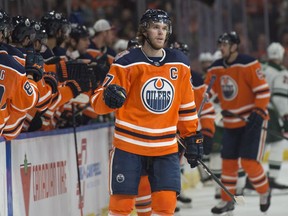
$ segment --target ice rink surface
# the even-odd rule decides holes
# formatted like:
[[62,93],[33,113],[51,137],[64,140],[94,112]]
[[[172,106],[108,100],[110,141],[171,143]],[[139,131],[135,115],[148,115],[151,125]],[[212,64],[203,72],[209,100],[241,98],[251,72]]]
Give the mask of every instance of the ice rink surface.
[[[243,194],[246,202],[244,206],[236,205],[232,216],[288,216],[288,190],[284,191],[274,190],[272,192],[271,205],[267,212],[265,213],[260,212],[259,203],[259,196],[255,192],[247,191]],[[181,208],[180,212],[174,215],[181,216],[209,216],[213,215],[211,212],[211,208],[215,206],[219,201],[214,198],[215,191],[214,186],[203,186],[200,182],[195,188],[186,190],[185,195],[186,195],[192,198],[192,208]],[[288,162],[286,161],[282,166],[281,172],[279,180],[282,183],[288,184]],[[264,163],[264,167],[266,168]]]

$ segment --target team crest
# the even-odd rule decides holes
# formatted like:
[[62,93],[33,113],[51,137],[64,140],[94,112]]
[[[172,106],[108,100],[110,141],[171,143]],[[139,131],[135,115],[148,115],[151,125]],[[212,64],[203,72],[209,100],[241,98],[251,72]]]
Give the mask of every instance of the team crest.
[[141,91],[141,98],[145,108],[149,111],[156,114],[161,114],[167,112],[171,106],[172,102],[174,98],[174,88],[170,81],[162,77],[154,77],[146,82],[143,86],[142,90]]
[[220,82],[221,84],[222,94],[225,100],[226,100],[230,101],[234,99],[238,93],[238,88],[237,84],[234,79],[233,80],[230,76],[224,75],[225,76],[221,76]]

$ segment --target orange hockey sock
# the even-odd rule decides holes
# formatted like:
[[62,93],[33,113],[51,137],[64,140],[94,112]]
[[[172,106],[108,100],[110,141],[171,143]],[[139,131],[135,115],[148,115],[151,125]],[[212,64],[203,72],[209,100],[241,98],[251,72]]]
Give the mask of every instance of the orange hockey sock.
[[267,177],[262,166],[258,161],[250,159],[241,159],[241,163],[243,168],[247,174],[250,181],[253,186],[258,193],[262,194],[268,191],[269,187],[269,183],[268,182]]
[[138,216],[150,216],[152,212],[151,203],[151,192],[150,183],[148,179],[148,176],[141,176],[141,177],[138,189],[138,195],[136,198],[136,203],[135,205],[137,213]]
[[[223,159],[222,164],[222,169],[221,180],[222,182],[232,194],[235,194],[236,192],[236,186],[238,175],[238,159],[233,160],[231,159]],[[222,189],[221,194],[221,198],[226,201],[230,201],[231,199],[230,195],[229,197]]]
[[109,216],[129,216],[133,209],[135,204],[135,200],[136,196],[130,195],[110,195],[109,212]]
[[174,215],[174,213],[176,206],[177,202],[176,193],[175,191],[160,191],[156,192],[153,192],[152,195],[152,215],[166,216],[170,216]]

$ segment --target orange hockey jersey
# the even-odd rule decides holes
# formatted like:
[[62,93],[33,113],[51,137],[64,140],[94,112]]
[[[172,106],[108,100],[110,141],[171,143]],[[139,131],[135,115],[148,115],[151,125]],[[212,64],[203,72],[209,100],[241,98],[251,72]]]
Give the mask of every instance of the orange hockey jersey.
[[[181,52],[177,50],[167,49],[163,49],[163,57],[155,60],[154,62],[145,55],[140,48],[136,48],[129,51],[125,51],[117,56],[106,77],[102,87],[98,88],[91,97],[91,105],[97,114],[104,114],[115,111],[115,130],[113,143],[115,147],[130,152],[141,155],[152,156],[164,155],[177,152],[178,150],[176,136],[177,129],[179,130],[180,136],[184,138],[196,133],[198,125],[198,118],[194,98],[194,94],[191,81],[190,68],[187,57]],[[127,95],[126,101],[120,109],[110,109],[103,100],[103,89],[110,84],[116,84],[121,86],[126,89]]]
[[[7,139],[12,139],[9,137],[14,137],[16,133],[19,133],[21,129],[23,123],[23,119],[28,110],[34,107],[38,100],[38,91],[36,83],[32,80],[27,80],[26,73],[24,67],[17,62],[12,56],[8,55],[7,51],[0,50],[0,91],[1,111],[1,115],[0,124],[2,128],[1,132],[4,137],[7,133]],[[6,130],[3,133],[3,128]]]
[[[212,94],[217,94],[222,110],[228,110],[243,117],[248,117],[252,110],[256,107],[266,111],[268,117],[267,107],[270,97],[269,87],[261,70],[261,67],[258,60],[247,55],[239,54],[236,59],[232,64],[228,65],[221,59],[215,61],[208,70],[205,82],[207,85],[213,75],[216,75],[216,79],[211,91]],[[245,122],[239,118],[235,117],[224,117],[223,119],[224,127],[229,128],[236,128],[245,126]]]

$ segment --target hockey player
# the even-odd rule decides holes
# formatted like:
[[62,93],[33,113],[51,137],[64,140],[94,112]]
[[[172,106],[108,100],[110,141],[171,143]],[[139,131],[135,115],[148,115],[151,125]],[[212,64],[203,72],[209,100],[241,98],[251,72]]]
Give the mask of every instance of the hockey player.
[[176,133],[177,128],[185,141],[186,147],[185,156],[192,167],[198,166],[197,159],[202,157],[203,150],[201,133],[197,133],[198,120],[193,91],[190,81],[190,69],[187,57],[179,51],[163,48],[169,36],[172,32],[170,18],[165,11],[154,9],[148,9],[142,16],[138,30],[139,40],[142,47],[123,52],[117,56],[108,73],[102,87],[98,88],[91,97],[91,105],[99,115],[115,111],[115,129],[113,143],[114,147],[111,153],[109,186],[110,190],[109,216],[119,215],[129,215],[134,207],[142,168],[148,172],[152,193],[152,214],[173,216],[176,205],[176,197],[181,188],[180,177],[180,171]]
[[[268,61],[262,64],[262,68],[271,91],[271,98],[268,109],[270,117],[268,126],[268,130],[272,130],[284,133],[288,131],[288,89],[288,72],[286,68],[282,65],[285,51],[284,47],[279,43],[273,42],[268,46],[267,51]],[[283,154],[284,148],[288,146],[287,140],[280,137],[273,136],[268,133],[266,143],[270,144],[270,152],[268,160],[269,168],[269,182],[271,188],[280,189],[288,189],[288,185],[283,185],[276,181],[279,175],[283,158]]]
[[[221,153],[222,161],[222,170],[221,181],[233,195],[236,191],[237,173],[239,166],[239,162],[258,193],[260,194],[260,210],[265,213],[270,205],[271,189],[270,191],[268,180],[260,161],[263,155],[266,135],[266,131],[262,130],[262,126],[267,126],[268,118],[267,106],[269,102],[270,96],[269,87],[261,70],[261,66],[257,60],[249,56],[238,53],[238,47],[240,43],[240,39],[236,32],[225,33],[218,38],[218,46],[222,54],[222,58],[214,62],[208,70],[205,82],[208,84],[213,74],[217,78],[212,88],[211,93],[217,95],[222,110],[227,110],[243,117],[248,117],[248,123],[237,117],[232,117],[224,116],[223,120],[224,128]],[[234,210],[234,204],[230,197],[223,191],[221,193],[221,201],[211,211],[215,214],[220,214]]]
[[[0,66],[1,76],[0,83],[1,91],[0,98],[1,96],[0,126],[0,135],[4,136],[6,140],[10,140],[12,135],[17,134],[21,131],[22,123],[24,117],[28,110],[34,107],[38,100],[38,91],[36,83],[33,79],[37,76],[41,77],[42,75],[40,70],[35,66],[39,63],[36,61],[30,63],[34,64],[29,65],[25,68],[10,55],[7,52],[5,48],[2,44],[4,41],[9,27],[4,19],[5,17],[4,13],[0,10]],[[15,122],[17,123],[11,126],[10,122]],[[3,129],[6,130],[4,135]],[[6,133],[10,135],[6,137]],[[18,116],[22,117],[17,119]]]

